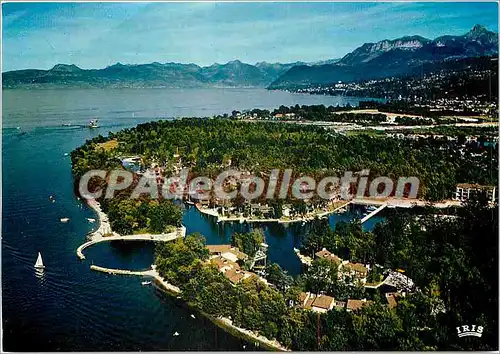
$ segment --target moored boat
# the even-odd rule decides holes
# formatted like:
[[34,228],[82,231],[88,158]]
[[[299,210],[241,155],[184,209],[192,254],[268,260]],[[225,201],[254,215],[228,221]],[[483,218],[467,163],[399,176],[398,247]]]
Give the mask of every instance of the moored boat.
[[97,128],[99,127],[97,118],[96,120],[90,120],[88,127],[89,125],[89,128]]

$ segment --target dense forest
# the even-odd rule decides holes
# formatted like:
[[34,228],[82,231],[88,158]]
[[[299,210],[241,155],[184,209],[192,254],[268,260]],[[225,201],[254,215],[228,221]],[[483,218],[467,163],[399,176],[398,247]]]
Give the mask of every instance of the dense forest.
[[118,196],[117,198],[109,199],[103,199],[102,208],[108,215],[112,230],[122,235],[147,233],[156,234],[167,233],[175,231],[175,227],[181,226],[182,214],[180,207],[175,205],[169,200],[152,200],[145,198],[138,200]]
[[[356,260],[373,262],[391,268],[401,268],[415,281],[416,289],[397,302],[397,307],[389,308],[379,293],[367,294],[363,289],[347,288],[336,282],[336,270],[326,262],[316,261],[305,274],[293,279],[276,265],[268,266],[266,276],[271,285],[266,285],[254,277],[242,281],[234,286],[215,268],[205,262],[208,256],[203,237],[196,233],[176,242],[159,244],[156,250],[156,262],[160,274],[170,282],[180,287],[184,298],[193,306],[211,315],[230,317],[236,325],[257,331],[269,338],[275,338],[287,347],[298,350],[498,350],[498,207],[489,207],[485,199],[480,197],[470,201],[458,210],[455,218],[436,217],[436,211],[428,209],[419,217],[403,214],[397,214],[378,226],[371,232],[364,232],[358,224],[342,224],[332,232],[318,221],[305,240],[304,248],[313,251],[326,246],[340,255]],[[335,309],[323,314],[313,313],[296,306],[299,292],[308,290],[321,291],[341,299],[353,296],[368,296],[375,302],[353,312]],[[463,324],[474,324],[484,326],[483,338],[468,337],[459,338],[455,328]]]
[[[92,168],[112,169],[122,167],[119,157],[141,155],[144,166],[149,167],[153,161],[165,167],[165,174],[172,173],[174,164],[181,160],[184,167],[189,167],[194,174],[214,177],[223,169],[229,167],[251,172],[255,175],[265,177],[271,169],[293,169],[295,175],[307,174],[319,181],[324,176],[342,176],[345,171],[359,171],[370,168],[370,178],[385,176],[395,179],[402,176],[417,176],[420,180],[420,197],[432,201],[450,198],[457,183],[497,184],[498,166],[497,146],[481,147],[460,146],[457,142],[428,139],[413,141],[365,135],[344,136],[319,127],[265,122],[243,122],[226,119],[184,119],[173,121],[159,121],[139,125],[135,128],[109,134],[107,138],[99,136],[72,152],[73,173],[78,178]],[[117,147],[113,149],[100,148],[99,144],[110,140],[117,140]]]
[[[386,269],[402,269],[416,283],[416,289],[398,302],[397,307],[389,308],[381,295],[358,286],[351,287],[336,281],[336,269],[323,260],[315,260],[306,272],[293,279],[277,265],[269,265],[265,271],[270,286],[253,276],[234,285],[207,262],[208,254],[203,236],[198,234],[156,246],[156,263],[160,274],[168,281],[180,287],[184,298],[193,306],[211,315],[230,317],[236,325],[256,331],[295,350],[497,350],[498,334],[498,206],[490,207],[484,198],[473,198],[450,217],[441,217],[436,210],[426,209],[418,216],[396,213],[370,232],[364,232],[359,223],[340,224],[332,231],[321,220],[315,221],[302,246],[303,252],[311,254],[324,247],[349,261],[377,264]],[[460,142],[431,139],[412,140],[364,135],[344,136],[319,127],[267,122],[244,122],[228,119],[192,119],[151,122],[91,140],[71,153],[75,183],[87,170],[122,168],[121,157],[140,155],[143,168],[155,163],[165,167],[165,173],[171,173],[180,162],[195,174],[213,177],[228,166],[264,176],[272,169],[292,168],[297,175],[308,174],[318,179],[324,176],[340,176],[345,171],[371,170],[371,178],[382,175],[394,178],[401,176],[418,176],[421,182],[420,197],[430,200],[449,198],[459,182],[498,184],[498,156],[496,146],[464,145]],[[126,200],[127,190],[123,190],[113,199],[103,202],[103,208],[109,214],[112,227],[123,232],[164,232],[180,223],[181,211],[168,200],[153,201],[146,198]],[[357,311],[334,310],[318,315],[297,306],[301,290],[329,294],[340,300],[367,297],[374,303]],[[232,244],[251,254],[263,237],[256,233],[234,235]],[[485,328],[482,338],[458,338],[455,328],[463,324],[477,324]]]

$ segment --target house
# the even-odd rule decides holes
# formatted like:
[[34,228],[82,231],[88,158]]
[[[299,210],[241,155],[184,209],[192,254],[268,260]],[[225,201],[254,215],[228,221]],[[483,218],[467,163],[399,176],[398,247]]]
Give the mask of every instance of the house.
[[315,253],[315,255],[317,258],[321,258],[326,259],[333,262],[340,264],[343,261],[339,257],[324,248],[322,250]]
[[308,292],[302,292],[299,297],[300,306],[306,309],[316,312],[322,313],[326,312],[330,310],[335,306],[335,302],[334,298],[326,295],[319,294],[319,295]]
[[228,270],[224,272],[224,275],[229,279],[232,284],[236,284],[242,280],[248,278],[253,274],[242,270],[238,268],[233,268]]
[[398,299],[403,296],[405,296],[400,293],[396,292],[392,292],[390,293],[386,293],[385,295],[388,305],[389,308],[395,308],[397,305]]
[[226,259],[219,256],[210,259],[209,261],[217,267],[220,272],[224,273],[229,270],[232,269],[238,269],[240,268],[238,264],[232,261]]
[[465,201],[469,199],[472,194],[480,192],[485,192],[489,201],[494,203],[498,198],[498,191],[495,186],[491,186],[475,184],[468,184],[464,183],[462,184],[457,184],[455,194],[453,198],[454,200]]
[[317,295],[312,304],[312,311],[317,312],[324,313],[334,308],[335,302],[334,298],[326,295],[320,295],[322,294],[318,295]]
[[347,311],[355,311],[360,309],[365,306],[368,306],[373,303],[372,301],[364,299],[360,300],[354,299],[348,299],[346,306]]
[[366,282],[366,278],[368,274],[369,268],[361,263],[357,263],[343,262],[339,270],[339,275],[343,277],[349,276],[359,280],[363,282]]
[[234,285],[241,281],[241,280],[249,278],[256,275],[250,272],[244,271],[240,267],[237,263],[222,257],[223,256],[216,256],[209,259],[209,262],[217,267],[217,268],[224,276],[228,278],[230,282]]
[[221,245],[207,245],[206,247],[208,250],[210,255],[220,256],[224,258],[233,262],[241,261],[245,261],[248,257],[245,253],[241,252],[238,247],[234,247],[228,244]]
[[211,255],[220,255],[225,252],[228,252],[231,248],[232,246],[229,244],[224,244],[220,245],[206,245],[206,247]]
[[384,279],[383,286],[380,286],[381,290],[387,289],[386,293],[387,292],[402,291],[411,291],[415,288],[415,284],[412,279],[405,275],[397,271],[389,271],[387,277]]

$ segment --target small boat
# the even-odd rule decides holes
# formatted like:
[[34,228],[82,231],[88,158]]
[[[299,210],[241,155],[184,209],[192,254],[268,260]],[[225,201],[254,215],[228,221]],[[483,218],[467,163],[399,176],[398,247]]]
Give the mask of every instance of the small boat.
[[195,318],[194,314],[191,314],[191,318],[195,319],[196,317]]
[[64,153],[64,156],[68,156],[70,154],[68,153]]
[[60,222],[65,223],[67,223],[70,219],[66,217],[65,218],[61,218],[60,221]]
[[63,123],[62,126],[72,126],[72,123],[70,122],[68,123]]
[[90,223],[94,223],[96,220],[97,219],[91,218],[87,218],[87,219]]
[[20,130],[22,128],[18,126],[17,128],[16,126],[16,130]]
[[37,269],[43,269],[46,267],[43,264],[42,257],[40,252],[38,252],[38,256],[36,262],[34,266]]
[[97,128],[99,127],[97,118],[96,120],[90,120],[88,127],[91,128]]
[[149,285],[153,282],[149,281],[143,281],[141,284],[145,286],[148,285]]
[[179,336],[180,335],[177,331],[172,335],[175,336]]

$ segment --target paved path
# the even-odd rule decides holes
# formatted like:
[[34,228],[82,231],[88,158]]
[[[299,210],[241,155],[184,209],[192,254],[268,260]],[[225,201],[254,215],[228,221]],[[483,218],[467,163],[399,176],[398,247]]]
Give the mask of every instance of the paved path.
[[165,281],[159,274],[156,270],[154,265],[152,269],[144,271],[135,271],[118,269],[101,267],[95,265],[91,265],[91,269],[93,270],[110,274],[129,275],[142,276],[146,276],[151,277],[158,281],[164,288],[177,294],[181,293],[180,292],[180,288],[169,283]]
[[78,247],[76,252],[78,257],[83,260],[85,257],[83,253],[84,249],[98,243],[112,241],[143,241],[164,242],[171,241],[180,238],[184,238],[186,234],[186,228],[182,226],[172,233],[164,234],[144,234],[134,235],[120,236],[96,237],[90,241],[83,244]]

